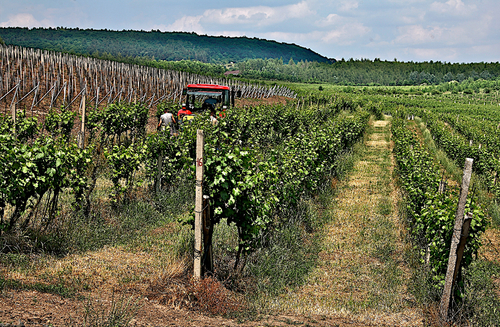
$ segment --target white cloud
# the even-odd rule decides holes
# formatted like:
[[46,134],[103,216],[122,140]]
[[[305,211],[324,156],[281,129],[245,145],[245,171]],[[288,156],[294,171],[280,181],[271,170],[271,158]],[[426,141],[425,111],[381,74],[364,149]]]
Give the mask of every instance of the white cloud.
[[424,20],[425,16],[425,12],[424,11],[420,11],[415,8],[413,8],[410,15],[404,15],[400,17],[400,20],[405,24],[415,24]]
[[407,55],[419,61],[422,60],[426,61],[433,60],[437,60],[451,62],[455,62],[459,57],[462,53],[457,48],[449,47],[443,48],[405,48],[401,50]]
[[328,26],[340,23],[343,19],[342,17],[336,14],[329,14],[326,18],[319,21],[318,21],[317,25],[320,26]]
[[305,1],[299,3],[285,6],[277,7],[262,6],[219,9],[213,9],[205,11],[203,15],[203,22],[221,24],[252,24],[260,26],[270,25],[290,19],[302,18],[314,14]]
[[445,3],[441,2],[435,2],[431,4],[430,9],[439,13],[451,15],[467,15],[476,10],[477,9],[476,5],[465,5],[462,0],[449,0]]
[[200,23],[202,16],[184,16],[165,28],[164,30],[173,31],[186,31],[199,33],[203,33],[204,29]]
[[433,42],[437,42],[441,41],[442,37],[445,32],[445,29],[440,27],[432,27],[427,29],[420,25],[411,25],[407,26],[399,27],[400,35],[395,39],[395,43],[418,44]]
[[485,15],[470,21],[464,21],[459,24],[444,27],[439,25],[429,26],[425,27],[421,25],[412,25],[402,26],[398,28],[399,35],[394,40],[394,44],[429,44],[460,45],[471,45],[475,44],[491,37],[492,25],[495,21],[492,16]]
[[[402,51],[408,56],[414,60],[422,61],[436,60],[451,62],[467,62],[476,61],[493,62],[500,61],[500,56],[498,54],[500,50],[500,45],[493,44],[491,45],[486,45],[466,47],[465,48],[460,46],[428,48],[403,48]],[[467,57],[471,59],[464,60]]]
[[468,49],[468,53],[474,55],[475,57],[482,58],[479,60],[483,61],[488,62],[500,62],[500,44],[496,43],[492,44],[473,46]]
[[360,23],[355,23],[353,24],[346,24],[335,29],[324,31],[312,31],[308,33],[271,32],[263,34],[264,38],[282,40],[286,42],[293,42],[299,44],[303,42],[310,43],[318,42],[324,44],[350,45],[360,40],[358,39],[364,36],[372,30]]
[[356,1],[342,1],[339,10],[342,11],[350,11],[350,10],[358,8],[358,2]]
[[257,26],[266,26],[275,24],[290,19],[296,19],[305,17],[315,14],[309,7],[306,0],[295,4],[278,7],[263,6],[245,7],[239,7],[223,9],[212,9],[206,10],[201,16],[185,16],[177,20],[166,28],[169,30],[176,31],[190,31],[201,32],[205,31],[205,26],[217,24],[222,25],[234,25],[243,24]]
[[8,21],[2,22],[0,23],[0,27],[30,27],[28,28],[37,27],[47,27],[52,26],[51,22],[46,19],[39,21],[35,19],[33,15],[29,13],[19,13],[21,14],[13,15],[9,16]]
[[413,53],[418,57],[423,58],[438,58],[443,57],[443,52],[446,52],[446,57],[448,58],[452,58],[456,57],[456,49],[447,48],[443,49],[429,48],[416,48],[418,49],[413,49]]
[[327,43],[332,43],[342,45],[350,45],[358,41],[360,37],[364,36],[368,33],[371,32],[371,28],[369,28],[360,23],[353,23],[349,24],[346,24],[334,30],[327,31],[320,40]]

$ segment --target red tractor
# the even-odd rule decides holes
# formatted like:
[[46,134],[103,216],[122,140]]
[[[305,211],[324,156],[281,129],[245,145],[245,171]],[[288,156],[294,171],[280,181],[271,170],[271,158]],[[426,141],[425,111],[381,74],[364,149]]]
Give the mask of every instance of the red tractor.
[[236,92],[227,86],[224,86],[212,84],[190,84],[183,90],[183,94],[186,95],[186,100],[178,114],[178,116],[183,115],[190,115],[194,112],[198,112],[208,110],[220,111],[221,115],[227,108],[234,107],[234,100]]

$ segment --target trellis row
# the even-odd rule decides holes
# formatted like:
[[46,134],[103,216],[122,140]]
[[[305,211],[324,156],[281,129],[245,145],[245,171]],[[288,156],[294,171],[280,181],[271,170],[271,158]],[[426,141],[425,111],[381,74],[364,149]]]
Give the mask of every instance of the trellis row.
[[81,103],[77,99],[86,93],[88,103],[97,106],[103,106],[113,102],[128,101],[140,101],[146,103],[151,107],[162,101],[169,101],[180,102],[183,88],[190,83],[201,83],[226,85],[241,91],[242,97],[261,98],[280,96],[295,98],[296,94],[288,88],[281,86],[270,87],[254,85],[236,80],[224,78],[215,78],[194,74],[129,64],[36,49],[9,46],[5,47],[0,46],[0,110],[4,113],[14,105],[18,108],[24,108],[36,114],[47,112],[51,107],[70,106]]

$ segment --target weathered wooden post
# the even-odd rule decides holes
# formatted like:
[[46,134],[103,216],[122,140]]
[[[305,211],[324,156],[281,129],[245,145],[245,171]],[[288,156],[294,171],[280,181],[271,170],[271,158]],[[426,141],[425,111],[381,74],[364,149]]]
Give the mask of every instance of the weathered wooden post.
[[11,113],[13,122],[14,130],[14,135],[16,135],[16,105],[14,100],[11,104]]
[[197,130],[196,160],[196,179],[195,202],[195,221],[194,260],[194,278],[199,279],[201,278],[202,268],[201,262],[202,256],[202,242],[203,220],[203,176],[204,162],[203,157],[204,137],[203,130]]
[[78,145],[80,149],[83,149],[85,144],[85,126],[86,106],[85,92],[82,96],[82,114],[81,125],[78,140]]
[[[454,283],[460,267],[461,256],[463,255],[463,248],[467,237],[463,231],[464,225],[464,214],[466,202],[472,171],[473,158],[466,158],[460,194],[459,201],[455,218],[455,224],[451,244],[448,265],[445,280],[445,284],[440,304],[440,317],[442,321],[447,321],[451,295]],[[468,235],[468,226],[470,225],[470,220],[466,225]],[[461,252],[458,250],[462,248]]]
[[158,156],[157,165],[158,173],[157,171],[157,176],[155,180],[155,190],[157,194],[160,192],[161,188],[161,180],[162,172],[163,156],[163,152],[162,150]]
[[447,185],[447,182],[443,180],[439,182],[438,191],[438,193],[443,194],[445,193]]

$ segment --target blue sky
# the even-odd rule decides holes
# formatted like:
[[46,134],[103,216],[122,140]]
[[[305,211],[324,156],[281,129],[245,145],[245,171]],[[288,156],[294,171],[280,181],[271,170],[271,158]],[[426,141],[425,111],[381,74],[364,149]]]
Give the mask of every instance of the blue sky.
[[361,58],[404,61],[489,62],[500,62],[500,0],[359,0],[355,1],[341,0],[297,0],[293,1],[277,0],[271,1],[249,0],[243,2],[222,0],[204,1],[182,0],[169,1],[155,0],[0,0],[0,27],[71,27],[120,30],[127,29],[139,30],[184,31],[210,35],[241,36],[264,38],[303,46],[331,58]]

